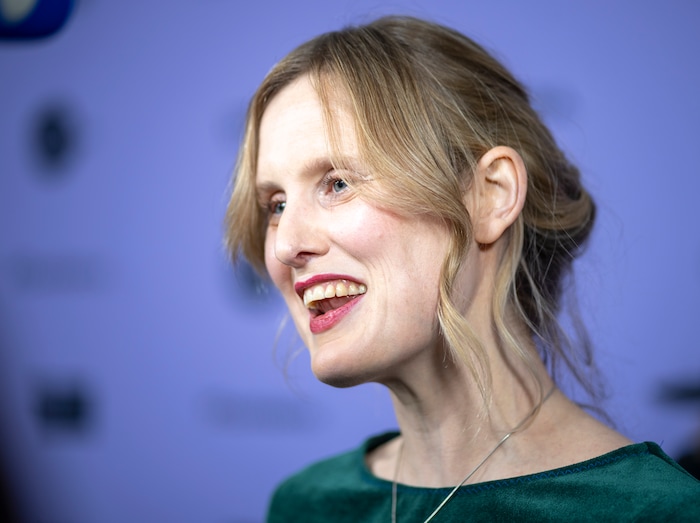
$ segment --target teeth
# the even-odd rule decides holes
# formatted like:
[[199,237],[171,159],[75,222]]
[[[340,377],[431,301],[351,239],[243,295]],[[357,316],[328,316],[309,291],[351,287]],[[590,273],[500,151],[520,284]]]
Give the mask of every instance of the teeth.
[[345,282],[341,281],[335,287],[335,296],[338,297],[343,297],[348,296],[348,288],[345,284]]
[[367,289],[365,285],[347,281],[348,280],[337,280],[339,281],[325,283],[313,286],[308,288],[304,291],[303,298],[305,306],[311,309],[316,309],[315,303],[321,300],[330,298],[360,295],[366,293]]

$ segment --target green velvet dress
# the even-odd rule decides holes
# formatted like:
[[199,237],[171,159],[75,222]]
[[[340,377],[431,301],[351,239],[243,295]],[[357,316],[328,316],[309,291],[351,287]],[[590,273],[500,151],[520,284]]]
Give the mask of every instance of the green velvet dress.
[[[467,485],[461,488],[435,518],[433,522],[556,521],[641,521],[700,522],[700,482],[688,474],[654,443],[640,443],[627,446],[596,458],[573,465],[540,473],[508,479]],[[366,467],[364,458],[367,452],[397,435],[390,433],[369,439],[360,448],[314,464],[283,482],[274,493],[268,513],[268,523],[292,522],[319,523],[390,523],[392,483],[373,476]],[[398,523],[422,523],[450,492],[450,488],[418,488],[398,484]]]

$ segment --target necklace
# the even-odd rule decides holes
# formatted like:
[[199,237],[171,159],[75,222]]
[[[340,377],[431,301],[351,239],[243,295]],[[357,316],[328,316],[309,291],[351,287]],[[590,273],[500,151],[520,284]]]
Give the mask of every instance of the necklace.
[[[424,522],[429,523],[450,500],[461,486],[465,484],[494,453],[535,414],[550,397],[554,391],[555,387],[553,386],[537,406],[536,406],[509,432],[503,436],[495,446],[466,476],[460,483],[455,486]],[[392,485],[392,495],[391,518],[392,523],[397,523],[397,490],[398,478],[403,452],[403,439],[399,449]]]

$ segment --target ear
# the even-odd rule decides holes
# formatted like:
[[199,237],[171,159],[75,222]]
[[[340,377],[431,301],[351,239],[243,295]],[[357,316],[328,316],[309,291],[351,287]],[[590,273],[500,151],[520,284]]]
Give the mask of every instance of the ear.
[[527,189],[527,172],[521,156],[512,148],[504,146],[497,146],[485,153],[478,162],[472,185],[465,195],[465,203],[473,219],[473,232],[475,241],[482,245],[490,245],[497,241],[509,227],[516,221],[524,206]]

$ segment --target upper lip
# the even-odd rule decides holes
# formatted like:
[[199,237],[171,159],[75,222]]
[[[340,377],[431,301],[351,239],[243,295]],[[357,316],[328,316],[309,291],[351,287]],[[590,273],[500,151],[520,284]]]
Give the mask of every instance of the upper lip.
[[303,299],[304,291],[308,288],[315,285],[326,282],[340,280],[346,280],[360,284],[363,284],[363,282],[349,275],[335,274],[317,274],[305,280],[296,282],[294,286],[295,291],[299,297]]

